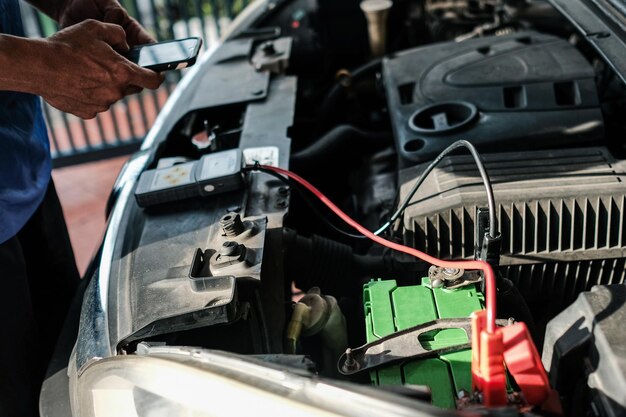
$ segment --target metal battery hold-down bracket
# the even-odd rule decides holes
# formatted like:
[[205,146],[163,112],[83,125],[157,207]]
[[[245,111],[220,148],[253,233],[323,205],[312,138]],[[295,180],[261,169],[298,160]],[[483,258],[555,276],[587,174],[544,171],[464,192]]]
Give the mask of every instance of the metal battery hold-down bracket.
[[[395,333],[354,349],[348,349],[338,360],[338,371],[344,375],[352,375],[366,370],[370,370],[385,365],[410,359],[436,357],[443,354],[471,348],[471,322],[469,318],[453,318],[451,319],[438,319],[404,330]],[[419,340],[419,336],[429,332],[447,329],[463,329],[468,337],[468,343],[449,346],[430,350],[425,347]]]

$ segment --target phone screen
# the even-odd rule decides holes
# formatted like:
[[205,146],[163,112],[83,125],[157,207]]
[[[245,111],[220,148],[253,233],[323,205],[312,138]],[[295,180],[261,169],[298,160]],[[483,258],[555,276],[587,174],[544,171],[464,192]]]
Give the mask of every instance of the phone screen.
[[198,39],[185,39],[176,41],[153,44],[140,47],[136,52],[139,56],[133,57],[133,61],[137,62],[138,65],[144,67],[150,67],[162,64],[174,62],[181,62],[192,58],[197,48]]

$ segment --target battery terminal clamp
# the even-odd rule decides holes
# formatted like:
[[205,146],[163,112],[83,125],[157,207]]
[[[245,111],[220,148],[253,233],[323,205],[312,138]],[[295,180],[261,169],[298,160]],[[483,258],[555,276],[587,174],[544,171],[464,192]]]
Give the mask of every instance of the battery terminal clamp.
[[456,289],[480,282],[482,278],[481,274],[477,271],[466,271],[461,268],[445,268],[434,266],[429,267],[428,276],[431,288],[442,288],[450,290]]
[[554,400],[547,376],[538,353],[525,324],[520,322],[504,327],[498,327],[494,333],[486,332],[486,312],[483,310],[472,314],[472,373],[473,389],[482,393],[483,404],[488,407],[506,406],[508,402],[506,375],[506,369],[520,388],[526,402],[531,405],[541,405],[548,401]]
[[[338,370],[344,375],[352,375],[365,371],[370,371],[374,369],[403,361],[436,357],[449,353],[470,349],[472,346],[470,342],[445,346],[433,349],[421,342],[420,336],[448,329],[460,329],[464,331],[468,340],[472,340],[472,322],[470,318],[440,318],[403,330],[399,331],[369,343],[357,348],[349,349],[338,359]],[[508,320],[497,320],[497,326],[506,326],[510,324]]]
[[436,349],[429,349],[422,344],[419,339],[420,335],[439,330],[459,328],[465,331],[469,340],[471,336],[471,323],[469,319],[463,318],[453,319],[438,319],[401,331],[354,349],[349,349],[339,358],[338,369],[343,375],[352,375],[367,370],[371,370],[378,367],[410,359],[419,359],[438,356],[443,354],[471,348],[470,343],[449,346]]

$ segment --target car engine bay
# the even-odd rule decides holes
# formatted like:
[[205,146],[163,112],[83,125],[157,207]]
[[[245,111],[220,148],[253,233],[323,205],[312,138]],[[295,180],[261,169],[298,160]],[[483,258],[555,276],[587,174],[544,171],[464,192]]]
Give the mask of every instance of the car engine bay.
[[[163,123],[141,153],[137,185],[111,203],[111,221],[119,225],[105,239],[101,263],[85,295],[83,315],[92,309],[106,275],[106,347],[87,342],[98,332],[82,318],[73,358],[78,370],[96,356],[133,355],[146,351],[189,346],[247,356],[309,375],[362,385],[446,410],[473,410],[485,414],[518,415],[618,416],[626,413],[626,286],[626,162],[624,110],[626,91],[621,76],[549,2],[517,0],[369,0],[365,1],[297,0],[271,2],[250,26],[231,33],[169,106],[171,123]],[[413,248],[440,260],[479,261],[493,268],[497,326],[503,330],[523,322],[533,343],[524,348],[542,361],[520,371],[504,350],[508,376],[501,381],[504,403],[489,398],[490,383],[476,384],[477,369],[487,344],[478,352],[480,320],[469,317],[489,305],[489,282],[476,269],[437,265],[375,243],[346,223],[300,180],[270,167],[288,170],[309,182],[356,222],[392,244]],[[480,154],[487,181],[474,157],[458,141],[467,140]],[[535,398],[537,387],[549,390]]]

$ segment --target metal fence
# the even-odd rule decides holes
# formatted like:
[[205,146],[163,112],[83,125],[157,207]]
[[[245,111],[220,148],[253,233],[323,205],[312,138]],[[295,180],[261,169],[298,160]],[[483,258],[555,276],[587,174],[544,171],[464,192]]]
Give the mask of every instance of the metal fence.
[[[143,138],[153,123],[160,110],[182,76],[179,71],[171,71],[166,74],[165,83],[156,91],[144,91],[139,94],[125,98],[111,107],[108,112],[100,114],[94,119],[85,121],[60,111],[44,102],[44,112],[47,120],[54,166],[58,167],[130,153],[138,148]],[[203,49],[208,49],[219,40],[221,33],[234,17],[248,4],[251,0],[120,0],[124,7],[159,41],[194,36],[203,38]],[[22,2],[22,13],[26,34],[30,37],[48,37],[58,30],[56,23],[27,4]]]

